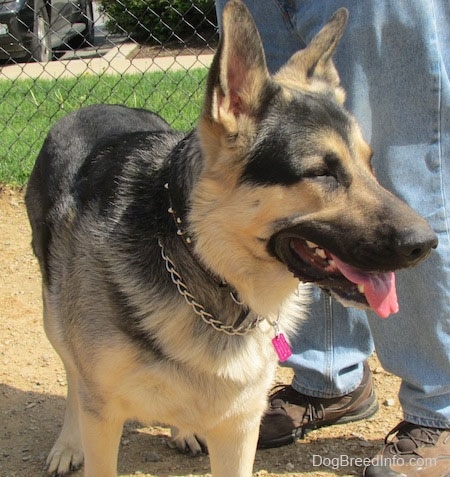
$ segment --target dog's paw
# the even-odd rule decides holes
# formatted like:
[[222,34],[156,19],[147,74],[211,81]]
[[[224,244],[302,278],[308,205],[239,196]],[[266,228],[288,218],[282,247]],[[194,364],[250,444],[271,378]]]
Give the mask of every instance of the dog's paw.
[[46,462],[46,468],[49,475],[59,477],[78,469],[82,466],[84,458],[81,448],[61,443],[57,441],[51,451]]
[[188,454],[195,456],[207,453],[206,441],[202,438],[194,434],[186,434],[182,433],[175,427],[171,427],[171,440],[167,442],[170,448],[175,449],[183,453]]

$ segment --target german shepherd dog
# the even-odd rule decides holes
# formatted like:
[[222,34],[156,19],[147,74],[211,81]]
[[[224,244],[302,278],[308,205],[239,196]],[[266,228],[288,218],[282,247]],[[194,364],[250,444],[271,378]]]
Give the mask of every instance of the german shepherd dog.
[[344,94],[331,58],[346,25],[347,10],[339,10],[305,49],[297,52],[275,76],[268,75],[262,45],[252,17],[240,0],[231,0],[223,12],[223,34],[208,77],[205,103],[196,130],[186,135],[173,131],[163,120],[149,112],[116,106],[91,106],[68,115],[52,128],[39,155],[27,187],[26,204],[33,232],[32,244],[42,272],[45,330],[64,363],[68,382],[67,405],[63,429],[48,457],[48,473],[61,476],[84,463],[86,477],[115,476],[122,425],[130,418],[174,425],[177,444],[200,451],[200,435],[208,448],[213,476],[240,477],[251,475],[261,418],[278,361],[271,340],[282,358],[289,353],[284,340],[300,322],[309,285],[299,286],[299,282],[314,282],[346,304],[373,309],[383,317],[397,310],[393,270],[413,266],[436,246],[436,237],[424,219],[378,184],[370,167],[371,152],[353,118],[343,109]]

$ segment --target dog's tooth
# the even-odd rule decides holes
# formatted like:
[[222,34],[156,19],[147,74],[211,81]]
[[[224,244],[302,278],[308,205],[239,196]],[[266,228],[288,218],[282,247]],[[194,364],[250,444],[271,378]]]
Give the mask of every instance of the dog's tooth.
[[358,291],[362,294],[364,294],[365,288],[363,284],[359,284],[357,285]]
[[316,248],[315,252],[319,257],[323,259],[327,259],[327,258],[326,254],[324,250],[320,248]]
[[312,249],[314,249],[318,247],[318,245],[310,241],[306,241],[307,246]]
[[336,265],[333,259],[329,259],[328,262],[329,266],[330,266],[334,268],[336,268]]

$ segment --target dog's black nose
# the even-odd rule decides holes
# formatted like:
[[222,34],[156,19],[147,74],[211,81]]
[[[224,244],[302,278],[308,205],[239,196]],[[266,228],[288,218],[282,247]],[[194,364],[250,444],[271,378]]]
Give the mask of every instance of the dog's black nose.
[[438,244],[438,239],[436,235],[427,224],[422,227],[415,227],[406,231],[398,238],[397,244],[397,252],[400,254],[412,264],[426,257],[430,253],[431,249],[436,248]]

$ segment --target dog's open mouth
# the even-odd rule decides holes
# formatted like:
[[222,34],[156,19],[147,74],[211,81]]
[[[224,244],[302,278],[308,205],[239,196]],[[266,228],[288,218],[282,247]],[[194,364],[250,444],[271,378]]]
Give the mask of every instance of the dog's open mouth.
[[278,259],[285,263],[289,270],[300,280],[304,282],[312,282],[323,288],[328,290],[345,304],[361,307],[370,307],[381,317],[385,318],[398,311],[398,304],[395,283],[395,274],[391,272],[363,272],[345,263],[329,251],[311,242],[293,235],[280,233],[274,237],[272,243],[273,250]]

